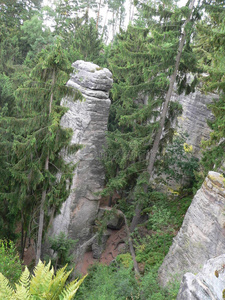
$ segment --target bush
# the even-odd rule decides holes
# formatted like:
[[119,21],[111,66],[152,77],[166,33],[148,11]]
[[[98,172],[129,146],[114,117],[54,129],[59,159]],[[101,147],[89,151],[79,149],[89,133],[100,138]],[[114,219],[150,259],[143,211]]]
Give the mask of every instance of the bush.
[[22,273],[22,263],[19,257],[14,244],[10,240],[9,242],[1,240],[0,241],[0,273],[1,273],[6,277],[7,277],[9,281],[12,285],[16,282],[17,282],[20,277]]
[[120,299],[122,300],[135,299],[138,292],[138,286],[131,268],[126,268],[120,265],[115,262],[116,264],[108,266],[100,265],[96,265],[89,270],[89,275],[79,290],[78,295],[78,299],[83,300],[95,300],[99,299],[104,300],[116,300]]

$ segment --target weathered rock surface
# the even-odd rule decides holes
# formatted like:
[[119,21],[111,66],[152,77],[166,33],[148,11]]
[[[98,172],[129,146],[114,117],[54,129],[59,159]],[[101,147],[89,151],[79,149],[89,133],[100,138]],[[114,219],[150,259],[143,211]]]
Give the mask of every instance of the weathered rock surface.
[[174,240],[172,245],[159,270],[159,279],[162,286],[166,286],[169,281],[174,279],[181,280],[182,276],[187,272],[198,273],[201,268],[208,259],[222,255],[225,251],[225,180],[223,176],[216,172],[209,172],[209,173],[201,187],[196,194],[186,214],[181,228]]
[[223,292],[225,295],[225,254],[218,257],[208,260],[206,264],[203,266],[202,271],[195,275],[191,273],[186,273],[183,277],[178,295],[176,300],[220,300],[224,299],[223,296]]
[[63,205],[60,213],[54,220],[49,234],[52,236],[57,235],[61,232],[67,233],[68,237],[78,241],[77,249],[85,242],[92,237],[92,226],[97,215],[99,207],[99,198],[95,193],[102,190],[104,183],[104,171],[100,159],[105,141],[110,103],[109,96],[109,90],[112,85],[112,73],[107,69],[103,69],[92,63],[81,61],[79,60],[72,64],[74,71],[67,85],[72,87],[80,91],[85,99],[84,101],[73,101],[73,97],[69,97],[62,99],[61,105],[68,107],[68,110],[62,118],[61,123],[62,127],[69,128],[73,130],[72,144],[78,144],[82,145],[82,149],[75,153],[64,157],[67,162],[77,163],[73,178],[70,195]]
[[123,227],[125,222],[123,213],[120,211],[116,209],[114,209],[110,207],[100,207],[97,216],[96,220],[96,224],[97,226],[99,222],[103,222],[103,226],[107,227],[106,228],[104,232],[96,237],[93,242],[92,244],[92,248],[93,258],[97,259],[101,259],[100,258],[102,254],[105,249],[108,238],[112,235],[115,230],[119,230]]
[[188,133],[187,143],[193,147],[193,153],[196,157],[200,157],[200,147],[202,139],[208,139],[211,131],[207,123],[207,120],[211,120],[213,117],[212,113],[207,107],[208,104],[212,103],[213,99],[217,97],[216,95],[212,94],[206,95],[201,93],[200,91],[196,90],[197,91],[188,95],[180,94],[182,95],[173,95],[173,101],[175,100],[182,104],[183,110],[182,116],[178,117],[177,132]]
[[124,220],[124,216],[121,211],[113,209],[109,207],[100,207],[99,210],[97,218],[100,219],[106,218],[106,227],[112,229],[117,230],[121,229],[125,222]]

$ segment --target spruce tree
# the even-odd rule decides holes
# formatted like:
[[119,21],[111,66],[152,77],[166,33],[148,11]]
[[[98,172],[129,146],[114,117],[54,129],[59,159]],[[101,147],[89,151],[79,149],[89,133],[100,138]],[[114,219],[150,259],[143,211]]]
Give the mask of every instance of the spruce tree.
[[219,97],[214,100],[209,106],[215,116],[214,120],[208,122],[208,123],[212,130],[212,132],[208,141],[203,142],[203,155],[201,163],[203,167],[202,179],[207,175],[208,171],[220,168],[222,163],[225,161],[225,114],[224,110],[225,98],[225,80],[224,76],[225,72],[225,57],[224,59],[225,46],[224,42],[225,38],[225,6],[224,1],[217,0],[217,1],[206,0],[202,2],[206,12],[205,19],[201,22],[199,22],[196,40],[196,52],[198,53],[199,61],[199,65],[203,70],[204,74],[201,78],[203,85],[202,90],[207,93],[212,92],[217,93]]
[[[16,208],[22,222],[23,231],[32,231],[37,245],[36,264],[40,258],[43,232],[45,226],[48,222],[44,220],[51,208],[56,213],[68,194],[68,181],[71,177],[72,166],[67,165],[60,155],[60,151],[68,146],[70,140],[71,134],[70,130],[61,129],[60,120],[66,109],[60,106],[61,98],[68,93],[68,89],[65,85],[68,79],[70,69],[70,64],[59,42],[56,46],[44,50],[40,53],[38,63],[32,71],[29,78],[16,92],[16,109],[13,117],[6,117],[2,119],[2,129],[10,130],[11,135],[11,139],[7,141],[13,152],[13,158],[8,167],[10,171],[12,180],[11,181],[12,188],[10,192],[5,194],[9,204]],[[9,129],[4,128],[4,124],[9,124]],[[38,221],[38,234],[36,225]]]
[[[109,137],[109,152],[112,151],[109,155],[113,161],[111,165],[108,159],[106,164],[110,177],[106,191],[110,192],[124,190],[142,206],[148,198],[149,175],[152,175],[148,167],[150,154],[158,133],[158,138],[156,150],[159,154],[168,139],[172,139],[173,131],[171,124],[172,118],[181,110],[179,104],[175,103],[168,105],[170,97],[166,97],[168,90],[170,95],[174,82],[170,82],[170,77],[173,73],[173,78],[182,81],[187,71],[196,70],[194,55],[190,46],[190,36],[192,32],[192,26],[184,29],[188,32],[188,39],[183,51],[184,55],[180,65],[176,55],[183,49],[178,49],[179,41],[185,20],[191,15],[188,7],[179,8],[171,1],[152,3],[146,7],[141,1],[141,14],[137,22],[137,26],[128,28],[127,32],[121,34],[115,41],[112,53],[111,66],[115,80],[113,88],[113,104],[111,112],[111,124],[112,132]],[[164,119],[161,119],[163,106],[167,108],[163,111]],[[136,220],[131,227],[132,231],[135,226]],[[192,57],[193,64],[189,64]]]

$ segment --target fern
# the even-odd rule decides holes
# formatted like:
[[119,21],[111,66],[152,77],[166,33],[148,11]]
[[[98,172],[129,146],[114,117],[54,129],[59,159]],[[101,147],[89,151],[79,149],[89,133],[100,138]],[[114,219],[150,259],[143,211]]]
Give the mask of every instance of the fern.
[[67,286],[62,292],[60,296],[59,295],[59,300],[72,300],[78,289],[83,281],[86,277],[87,275],[85,276],[81,279],[78,281],[78,279],[77,279],[73,281],[69,284]]
[[67,266],[66,264],[64,267],[58,270],[56,274],[51,283],[51,288],[49,294],[49,298],[53,300],[58,299],[59,296],[63,290],[65,285],[66,281],[71,273],[72,271],[72,270],[68,272],[64,272]]
[[65,287],[65,283],[72,271],[65,272],[67,265],[57,271],[56,275],[54,275],[54,270],[51,266],[51,261],[46,265],[40,261],[36,267],[35,266],[34,274],[31,278],[29,270],[26,267],[20,278],[19,283],[14,286],[16,286],[15,290],[11,287],[7,278],[0,272],[0,300],[30,300],[34,299],[45,300],[67,300],[72,299],[86,276],[79,280],[77,279],[73,281]]
[[30,273],[27,267],[25,267],[25,269],[23,273],[22,273],[19,281],[20,285],[24,287],[26,289],[28,289],[30,285]]
[[50,270],[51,262],[47,263],[49,264],[45,266],[45,264],[40,261],[39,261],[38,265],[35,267],[34,274],[32,277],[30,284],[30,291],[32,295],[46,295],[49,291],[52,278],[54,274],[54,271],[52,267]]
[[13,298],[14,291],[13,290],[10,286],[9,283],[8,279],[1,273],[0,274],[0,299],[9,300],[14,299],[16,298]]
[[16,287],[15,298],[12,299],[21,300],[28,300],[32,299],[30,294],[29,292],[29,288],[28,290],[25,286],[16,284]]

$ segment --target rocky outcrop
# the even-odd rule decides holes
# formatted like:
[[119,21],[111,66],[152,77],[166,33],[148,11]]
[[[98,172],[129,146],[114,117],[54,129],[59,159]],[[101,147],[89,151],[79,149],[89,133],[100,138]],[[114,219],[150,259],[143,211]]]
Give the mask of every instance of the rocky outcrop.
[[171,280],[176,279],[180,281],[185,272],[198,273],[208,259],[222,255],[225,251],[225,178],[217,172],[210,172],[201,187],[196,194],[186,214],[181,228],[174,240],[172,245],[159,270],[159,279],[162,286],[165,286]]
[[183,277],[178,295],[176,300],[220,300],[224,299],[225,293],[225,254],[218,257],[208,260],[206,264],[203,267],[201,271],[196,275],[190,273],[186,273]]
[[71,65],[75,68],[67,85],[80,91],[84,97],[83,101],[74,101],[73,97],[69,97],[62,99],[61,105],[65,106],[69,109],[61,119],[61,126],[65,128],[70,128],[74,131],[71,143],[75,145],[77,144],[82,145],[82,148],[74,154],[64,156],[65,161],[77,164],[73,177],[70,195],[63,205],[60,213],[54,220],[50,230],[49,235],[53,236],[63,232],[68,235],[68,237],[78,241],[77,248],[85,250],[82,244],[92,237],[92,226],[97,215],[99,207],[99,196],[95,195],[102,190],[104,183],[104,171],[100,159],[105,141],[110,103],[109,96],[109,90],[112,85],[112,73],[107,69],[103,69],[93,63],[81,61],[77,61]]
[[183,110],[182,115],[178,117],[178,123],[176,129],[178,132],[187,133],[188,135],[187,141],[188,145],[192,146],[193,150],[193,154],[198,157],[200,157],[200,147],[202,139],[208,139],[211,131],[207,123],[207,120],[211,120],[213,117],[212,113],[207,107],[208,104],[212,103],[213,99],[218,97],[217,95],[213,94],[206,95],[201,93],[200,91],[196,90],[197,91],[188,95],[180,94],[182,95],[173,95],[172,100],[177,101],[182,104]]

